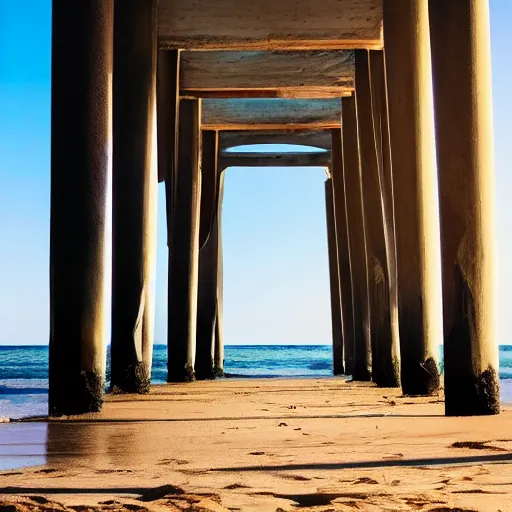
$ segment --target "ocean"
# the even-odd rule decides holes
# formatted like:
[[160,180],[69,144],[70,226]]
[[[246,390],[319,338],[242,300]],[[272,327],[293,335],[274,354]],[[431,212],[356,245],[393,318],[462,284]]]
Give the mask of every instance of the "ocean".
[[[48,384],[48,346],[0,346],[0,418],[18,418],[36,415],[43,415],[47,414]],[[255,345],[251,346],[225,346],[225,372],[234,377],[323,377],[332,375],[332,352],[330,346]],[[500,373],[502,402],[512,403],[512,345],[500,346]],[[163,345],[155,345],[154,352],[152,378],[152,383],[164,383],[166,378],[167,347]],[[107,378],[109,373],[107,359]]]

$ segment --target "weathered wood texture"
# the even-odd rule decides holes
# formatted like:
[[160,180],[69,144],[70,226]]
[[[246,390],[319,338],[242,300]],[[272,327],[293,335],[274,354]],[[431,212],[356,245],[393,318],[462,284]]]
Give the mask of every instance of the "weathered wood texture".
[[167,48],[200,49],[294,49],[298,50],[311,49],[382,48],[382,0],[324,0],[320,6],[305,0],[260,0],[256,2],[252,0],[160,0],[158,15],[159,37],[162,46]]
[[218,250],[217,257],[217,304],[215,330],[214,369],[216,378],[224,375],[224,352],[223,329],[223,256],[222,233],[222,211],[224,192],[224,182],[225,174],[222,167],[219,166],[218,170],[219,174],[218,185],[218,208],[215,229],[217,229],[217,246]]
[[333,370],[334,375],[340,375],[344,374],[343,353],[343,333],[342,322],[341,301],[340,280],[338,262],[338,248],[336,230],[333,184],[333,180],[330,176],[325,182],[326,229],[327,227],[328,256],[330,289],[331,316],[332,336]]
[[216,322],[217,300],[218,252],[217,206],[218,198],[218,132],[202,131],[201,184],[201,205],[200,210],[199,255],[197,318],[196,347],[195,372],[197,380],[215,378],[214,362],[215,320]]
[[356,107],[354,97],[343,99],[344,120],[342,131],[343,165],[344,173],[344,184],[346,195],[346,209],[349,243],[353,299],[354,351],[354,362],[352,374],[354,380],[366,381],[371,380],[371,353],[367,261],[365,233],[362,185],[360,165]]
[[340,97],[351,93],[354,85],[354,51],[305,51],[301,52],[273,51],[269,52],[257,51],[184,51],[181,58],[180,84],[182,96],[215,97],[238,97],[317,98]]
[[389,124],[391,145],[396,237],[401,361],[401,382],[404,393],[412,395],[427,395],[436,393],[440,384],[438,365],[439,345],[442,334],[442,316],[439,229],[437,200],[432,83],[427,0],[412,0],[408,1],[384,0],[385,57],[389,111]]
[[320,152],[318,153],[285,153],[281,154],[263,153],[224,153],[220,158],[220,165],[223,169],[236,166],[248,167],[325,167],[331,164],[331,156],[330,152]]
[[[176,168],[178,113],[179,115],[179,65],[181,52],[179,50],[167,51],[159,50],[157,56],[157,112],[158,182],[166,181],[166,186],[171,191]],[[173,201],[169,201],[168,205],[170,208]]]
[[[147,294],[150,284],[151,265],[150,236],[157,218],[152,215],[154,198],[151,194],[154,176],[153,148],[155,124],[157,46],[156,29],[156,0],[141,3],[136,0],[114,0],[113,87],[113,130],[112,157],[113,177],[112,200],[112,300],[111,371],[111,389],[115,391],[145,393],[149,392],[151,367],[147,363],[151,361],[153,340],[145,337],[151,331],[143,328]],[[131,37],[136,44],[125,45],[126,37]]]
[[113,0],[96,0],[88,2],[53,2],[52,25],[51,179],[50,276],[49,402],[49,415],[76,414],[100,411],[102,403],[105,381],[106,358],[104,329],[105,313],[105,249],[106,203],[109,168],[108,153],[111,98]]
[[325,100],[315,99],[310,100],[298,99],[207,99],[203,101],[202,124],[203,129],[221,130],[254,129],[267,129],[273,126],[284,127],[292,126],[308,128],[332,128],[339,127],[341,123],[341,99],[329,99]]
[[199,244],[200,200],[201,193],[200,130],[200,100],[181,100],[180,105],[178,158],[175,181],[175,197],[180,199],[174,204],[169,256],[168,289],[168,382],[180,382],[194,379],[194,369],[196,342]]
[[350,272],[350,256],[347,223],[345,192],[343,173],[343,162],[342,135],[340,129],[333,129],[331,133],[332,147],[332,159],[331,172],[333,184],[336,229],[337,251],[341,299],[341,310],[343,342],[344,369],[347,374],[352,374],[354,359],[353,307],[352,302],[352,280]]
[[383,50],[369,51],[373,123],[380,191],[382,202],[383,217],[389,285],[389,306],[391,318],[391,334],[390,339],[385,341],[388,360],[381,358],[380,362],[384,376],[391,376],[389,380],[399,386],[400,380],[400,359],[397,280],[395,227],[393,197],[392,168],[389,129],[389,120]]
[[271,131],[264,131],[247,132],[239,131],[228,131],[220,132],[219,137],[219,148],[221,152],[229,148],[247,145],[270,144],[280,144],[309,146],[327,150],[331,150],[331,138],[330,131],[326,130],[306,131]]
[[276,99],[328,99],[345,97],[351,95],[353,90],[351,88],[329,87],[316,87],[308,86],[306,87],[262,88],[242,89],[222,89],[218,90],[202,89],[189,89],[182,91],[181,96],[187,98],[216,99],[241,99],[245,98]]
[[356,96],[359,142],[364,202],[364,212],[368,266],[368,274],[372,351],[372,378],[379,387],[395,387],[399,385],[398,375],[395,374],[391,348],[391,318],[389,298],[389,270],[388,270],[383,216],[384,208],[380,186],[379,171],[373,123],[369,57],[367,50],[358,50],[356,54],[356,72],[357,92]]
[[495,253],[493,127],[490,31],[488,1],[465,1],[453,2],[429,1],[435,100],[442,247],[445,379],[445,408],[447,416],[499,414],[500,408],[498,342],[495,330]]

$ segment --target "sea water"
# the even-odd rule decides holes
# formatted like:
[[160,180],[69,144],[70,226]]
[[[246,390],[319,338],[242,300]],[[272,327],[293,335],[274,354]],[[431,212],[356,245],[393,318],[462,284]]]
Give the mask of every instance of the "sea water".
[[[0,418],[17,418],[36,415],[43,415],[47,413],[48,386],[48,346],[0,346]],[[225,372],[231,377],[323,377],[332,375],[332,350],[330,346],[255,345],[251,346],[225,346]],[[501,397],[503,402],[512,404],[512,346],[499,346],[500,365]],[[163,345],[155,345],[154,349],[152,383],[164,383],[166,378],[167,347]],[[107,379],[109,374],[107,356]]]

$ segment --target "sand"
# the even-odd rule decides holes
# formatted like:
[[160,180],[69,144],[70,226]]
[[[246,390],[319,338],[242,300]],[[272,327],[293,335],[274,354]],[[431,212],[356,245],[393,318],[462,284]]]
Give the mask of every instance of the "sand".
[[512,511],[512,409],[496,417],[444,418],[442,397],[422,398],[401,397],[399,390],[379,389],[367,384],[346,383],[341,378],[292,380],[270,379],[224,380],[154,387],[148,396],[110,395],[101,414],[41,422],[0,424],[0,455],[15,461],[39,461],[39,466],[0,472],[0,511],[31,510],[118,510],[261,511],[437,511],[462,510],[487,512]]

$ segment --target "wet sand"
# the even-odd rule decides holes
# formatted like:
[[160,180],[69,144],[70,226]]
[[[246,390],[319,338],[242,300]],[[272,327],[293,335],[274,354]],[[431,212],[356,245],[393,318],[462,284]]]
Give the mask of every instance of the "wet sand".
[[[442,397],[422,398],[401,397],[399,391],[351,383],[336,378],[299,380],[227,380],[156,386],[148,396],[109,396],[102,413],[83,417],[0,425],[0,461],[18,469],[0,472],[0,511],[31,510],[100,510],[281,511],[437,511],[462,510],[487,512],[512,511],[512,409],[508,408],[498,417],[444,418]],[[23,469],[22,464],[40,464]]]

